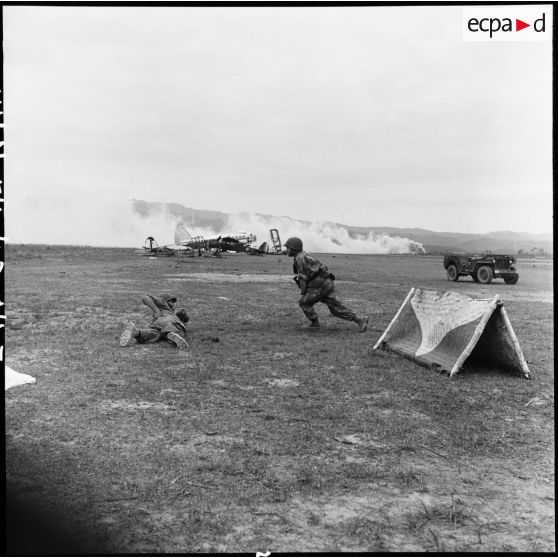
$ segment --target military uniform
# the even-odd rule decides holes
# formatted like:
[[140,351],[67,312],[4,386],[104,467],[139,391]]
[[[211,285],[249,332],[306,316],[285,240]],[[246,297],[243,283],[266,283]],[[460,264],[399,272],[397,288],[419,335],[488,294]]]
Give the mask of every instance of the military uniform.
[[129,323],[127,327],[122,334],[120,340],[120,346],[128,346],[134,339],[140,344],[157,342],[163,339],[179,347],[187,347],[186,334],[186,324],[189,320],[187,313],[184,309],[175,311],[174,304],[176,297],[166,294],[158,296],[146,295],[143,299],[143,303],[147,305],[153,312],[153,318],[148,328],[136,328],[134,323]]
[[157,317],[154,316],[149,328],[143,329],[138,329],[136,340],[140,343],[153,343],[159,341],[161,338],[166,339],[169,333],[176,333],[182,337],[186,337],[186,326],[176,315],[172,304],[152,295],[148,295],[149,297],[161,312],[161,316]]
[[295,280],[299,285],[302,295],[299,301],[299,305],[306,316],[310,321],[314,322],[318,320],[318,316],[314,308],[315,303],[321,302],[327,305],[332,315],[348,321],[359,322],[356,313],[343,305],[337,296],[334,284],[334,276],[329,271],[326,265],[322,263],[315,257],[303,251],[296,253],[293,264],[293,271],[295,274]]

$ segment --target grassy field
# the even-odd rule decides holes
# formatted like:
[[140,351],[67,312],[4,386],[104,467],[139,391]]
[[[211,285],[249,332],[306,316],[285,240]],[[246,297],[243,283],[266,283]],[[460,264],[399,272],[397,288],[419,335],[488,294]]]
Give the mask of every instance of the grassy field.
[[[6,250],[6,363],[15,370],[36,377],[36,383],[14,387],[6,392],[6,446],[8,497],[8,552],[33,554],[116,553],[224,553],[467,552],[554,552],[554,393],[552,264],[541,260],[519,262],[520,281],[515,287],[499,281],[485,287],[466,279],[450,284],[445,278],[441,257],[322,255],[336,276],[340,298],[351,308],[370,315],[370,329],[361,335],[354,324],[329,317],[326,306],[318,305],[323,329],[306,333],[289,257],[231,254],[221,258],[140,258],[131,250],[56,247],[8,246]],[[478,298],[501,295],[532,373],[531,381],[497,370],[465,371],[452,380],[393,354],[371,349],[412,287],[457,291]],[[140,305],[143,293],[174,292],[190,311],[190,351],[179,351],[165,343],[120,348],[118,338],[127,321],[146,322],[149,313]]]

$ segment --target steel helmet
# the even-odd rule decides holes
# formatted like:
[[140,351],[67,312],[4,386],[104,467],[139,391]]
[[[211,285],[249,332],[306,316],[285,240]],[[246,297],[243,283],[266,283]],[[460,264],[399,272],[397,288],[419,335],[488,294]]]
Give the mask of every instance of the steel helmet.
[[165,302],[173,302],[173,303],[177,301],[177,298],[174,296],[167,293],[163,293],[159,295],[159,298]]
[[294,250],[298,251],[302,251],[303,247],[303,244],[301,239],[297,237],[291,237],[285,242],[284,246],[285,246]]
[[190,322],[189,321],[189,317],[185,308],[179,308],[175,313],[178,318],[184,323]]

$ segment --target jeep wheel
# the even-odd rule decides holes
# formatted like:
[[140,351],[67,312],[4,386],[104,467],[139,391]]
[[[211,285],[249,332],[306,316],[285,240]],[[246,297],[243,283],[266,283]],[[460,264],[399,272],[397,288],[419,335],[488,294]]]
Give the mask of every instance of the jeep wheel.
[[457,281],[459,277],[456,266],[452,264],[448,266],[447,271],[447,276],[448,280],[453,281]]
[[513,285],[517,283],[519,279],[519,275],[518,274],[510,276],[504,278],[505,283]]
[[477,269],[477,276],[479,283],[483,284],[487,284],[491,283],[493,277],[493,273],[491,268],[488,266],[482,266]]

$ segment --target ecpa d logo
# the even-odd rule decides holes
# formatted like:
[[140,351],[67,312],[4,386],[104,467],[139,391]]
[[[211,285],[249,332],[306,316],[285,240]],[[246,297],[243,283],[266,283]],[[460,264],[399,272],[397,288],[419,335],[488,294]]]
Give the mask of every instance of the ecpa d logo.
[[463,9],[463,38],[467,41],[543,41],[550,40],[552,35],[552,8],[548,6],[533,8],[524,6],[488,7],[487,8],[480,6],[476,8],[471,7]]

